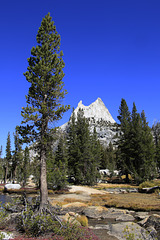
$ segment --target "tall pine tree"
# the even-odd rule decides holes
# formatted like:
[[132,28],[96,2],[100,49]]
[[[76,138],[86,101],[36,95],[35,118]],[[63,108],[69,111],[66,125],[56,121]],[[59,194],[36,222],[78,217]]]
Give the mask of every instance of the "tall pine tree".
[[143,110],[141,114],[142,126],[142,136],[143,154],[143,165],[144,163],[143,172],[143,180],[148,180],[153,179],[156,175],[157,177],[157,168],[155,158],[155,152],[153,136],[151,130],[152,129],[148,126],[148,122],[147,122],[144,110]]
[[142,136],[142,123],[141,118],[139,113],[137,113],[137,109],[135,103],[133,103],[132,113],[131,117],[130,136],[130,151],[129,155],[130,159],[130,167],[131,173],[134,177],[136,181],[136,182],[140,182],[142,179],[141,172],[142,174],[143,162],[143,155]]
[[40,176],[40,211],[46,208],[48,201],[47,181],[46,168],[46,164],[47,146],[49,142],[49,138],[52,132],[50,128],[50,124],[60,119],[61,119],[63,113],[69,109],[69,106],[64,106],[62,103],[63,98],[67,92],[63,89],[64,85],[62,81],[64,75],[63,70],[64,66],[64,62],[62,58],[63,54],[60,50],[60,36],[56,30],[56,26],[55,26],[49,13],[42,20],[41,25],[38,31],[37,38],[37,46],[31,49],[31,56],[28,60],[28,71],[24,75],[26,79],[31,85],[28,92],[28,95],[26,96],[27,106],[23,108],[22,112],[21,112],[23,119],[22,126],[19,129],[20,132],[25,141],[36,141],[38,145],[39,149],[40,167],[41,171]]
[[144,110],[140,115],[137,111],[135,103],[133,103],[132,114],[129,113],[128,108],[124,99],[123,98],[121,104],[118,118],[120,121],[120,132],[119,137],[117,142],[118,146],[118,150],[117,154],[118,158],[118,167],[125,172],[126,176],[130,173],[133,176],[136,183],[139,183],[145,180],[152,179],[156,174],[156,166],[154,160],[154,151],[153,138],[151,132],[151,130],[148,125],[145,115]]
[[23,184],[23,186],[25,186],[27,182],[27,178],[28,178],[30,174],[31,176],[30,167],[30,158],[29,149],[26,145],[24,152],[23,160],[21,164],[22,168],[21,169],[21,177]]
[[0,177],[2,180],[3,176],[3,165],[2,152],[2,146],[1,144],[0,151]]
[[11,170],[12,158],[11,149],[11,145],[10,132],[8,132],[6,147],[6,155],[4,159],[3,165],[4,171],[4,183],[6,183],[8,177],[11,177]]
[[126,182],[130,181],[129,180],[130,168],[130,157],[129,153],[130,149],[130,131],[131,117],[131,113],[130,113],[126,102],[125,99],[122,98],[120,107],[118,113],[119,111],[118,120],[120,121],[120,125],[119,127],[120,131],[117,143],[118,147],[117,152],[117,165],[120,170],[126,175]]
[[68,163],[68,167],[69,165],[68,172],[70,178],[71,178],[75,175],[76,169],[76,160],[78,149],[77,142],[76,125],[76,119],[74,109],[73,109],[71,117],[69,122],[68,137],[68,156],[69,154]]
[[79,109],[77,113],[77,116],[75,118],[75,113],[73,112],[71,117],[68,135],[68,152],[69,156],[68,163],[69,172],[70,176],[74,176],[76,184],[82,184],[91,185],[95,184],[96,181],[98,176],[98,169],[100,162],[101,154],[99,142],[97,140],[96,131],[92,134],[91,134],[88,121],[84,116],[84,114],[83,109]]
[[12,180],[14,183],[16,179],[19,181],[21,181],[22,173],[21,173],[23,157],[22,148],[19,137],[18,131],[16,129],[14,136],[14,142],[15,150],[13,151],[12,170],[11,168],[12,174]]
[[153,136],[155,145],[155,160],[158,172],[159,170],[160,172],[160,122],[158,121],[159,122],[155,122],[152,127]]
[[48,151],[47,164],[47,173],[48,185],[50,189],[59,189],[57,190],[63,189],[66,187],[67,183],[67,179],[68,161],[68,156],[66,139],[65,135],[62,134],[59,140],[58,147],[57,145],[57,149],[54,154],[53,151],[53,149],[50,149],[49,153]]

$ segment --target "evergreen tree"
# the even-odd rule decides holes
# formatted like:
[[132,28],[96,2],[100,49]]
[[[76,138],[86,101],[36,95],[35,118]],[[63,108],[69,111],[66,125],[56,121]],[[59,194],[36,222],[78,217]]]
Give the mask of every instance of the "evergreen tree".
[[66,139],[65,135],[62,135],[60,138],[56,152],[53,154],[52,150],[49,151],[47,162],[47,174],[48,184],[49,188],[53,189],[57,189],[59,190],[65,188],[67,184],[67,177],[68,161],[68,157],[67,148]]
[[130,172],[130,153],[129,155],[130,147],[130,132],[131,116],[126,102],[125,99],[122,98],[120,107],[118,113],[119,111],[119,116],[117,117],[120,122],[120,131],[117,143],[118,147],[117,152],[117,165],[120,170],[126,175],[126,182],[130,181],[129,180],[128,175]]
[[104,147],[102,144],[101,146],[101,158],[100,169],[107,169],[109,164],[109,160],[107,151],[107,147]]
[[74,111],[71,118],[69,129],[68,140],[68,149],[69,157],[68,161],[69,171],[70,176],[74,176],[76,184],[81,184],[92,185],[95,183],[98,176],[98,169],[100,161],[100,147],[98,142],[97,141],[96,132],[94,132],[92,136],[90,132],[88,120],[84,117],[84,113],[82,109],[78,109],[77,117],[76,121],[75,118]]
[[68,169],[68,173],[70,178],[73,177],[73,176],[76,171],[76,160],[78,149],[77,142],[76,125],[76,120],[75,116],[74,109],[73,109],[71,117],[69,122],[68,137],[68,153],[69,157],[68,160],[68,164],[69,168]]
[[133,173],[136,182],[139,183],[145,180],[152,179],[154,175],[155,177],[156,172],[154,160],[154,147],[152,134],[147,122],[146,119],[144,111],[143,110],[140,117],[140,115],[137,111],[136,107],[134,102],[133,107],[132,114],[131,135],[130,133],[131,138],[130,142],[131,146],[130,153],[132,175]]
[[29,89],[28,95],[26,97],[27,107],[23,107],[23,109],[21,113],[23,118],[22,124],[26,124],[18,128],[25,142],[36,141],[39,147],[40,165],[41,172],[40,175],[40,211],[46,208],[47,204],[48,195],[47,186],[46,163],[47,151],[47,146],[49,142],[49,138],[52,132],[50,128],[50,124],[60,119],[61,119],[63,113],[68,110],[69,106],[65,106],[61,104],[64,97],[67,92],[63,90],[64,84],[62,80],[64,76],[63,70],[64,66],[64,63],[62,58],[63,54],[60,50],[60,35],[57,33],[56,28],[49,13],[42,20],[41,25],[38,31],[37,38],[37,46],[31,49],[31,56],[28,60],[28,71],[24,74],[27,80],[31,85]]
[[155,145],[155,160],[158,171],[160,170],[160,122],[155,122],[152,127],[153,136]]
[[[30,174],[31,174],[35,177],[33,178],[35,185],[36,183],[37,188],[40,188],[40,159],[38,154],[36,154],[33,158],[32,156],[32,161],[30,161]],[[48,160],[48,155],[47,158]]]
[[4,178],[3,177],[3,165],[2,152],[2,146],[1,144],[0,151],[0,179]]
[[116,168],[116,158],[115,151],[113,147],[113,145],[110,141],[109,145],[106,150],[107,150],[108,160],[108,167],[107,167],[112,173]]
[[87,120],[84,116],[84,113],[82,109],[79,109],[77,113],[76,131],[77,139],[77,153],[76,160],[75,165],[76,163],[75,170],[75,175],[76,183],[79,184],[79,183],[83,184],[87,184],[89,179],[87,178],[89,177],[88,174],[91,174],[90,169],[90,161],[92,157],[91,150],[90,140],[90,136],[89,125]]
[[[117,116],[121,123],[120,128],[121,132],[120,133],[118,142],[118,160],[120,159],[119,163],[119,167],[122,166],[121,169],[125,169],[125,173],[130,173],[133,177],[137,184],[145,180],[153,178],[156,174],[156,166],[154,162],[154,151],[153,138],[151,132],[151,130],[148,125],[145,115],[144,110],[140,115],[137,111],[135,103],[133,103],[132,113],[131,116],[127,113],[128,118],[123,118],[122,117],[123,113],[122,109],[127,109],[125,101],[123,100],[124,107],[122,108],[122,103],[120,110],[120,116]],[[121,120],[125,119],[125,123]],[[123,115],[126,116],[126,114]]]
[[130,161],[130,172],[134,177],[137,182],[139,182],[141,178],[141,175],[143,163],[142,154],[143,156],[142,147],[142,143],[141,139],[142,133],[142,128],[141,126],[142,124],[140,115],[137,111],[135,103],[133,103],[132,113],[131,117],[130,136],[130,149],[129,153]]
[[160,172],[160,136],[157,143],[157,145],[155,147],[155,160],[158,172]]
[[2,151],[2,146],[1,144],[0,151],[0,157],[1,159]]
[[92,177],[91,181],[91,185],[95,183],[96,183],[97,180],[100,176],[98,170],[100,166],[102,156],[101,153],[101,146],[97,136],[96,128],[94,126],[94,130],[92,135],[91,133],[91,150],[93,157],[93,161],[91,165],[91,170],[92,168],[91,172],[93,173],[91,177],[90,178]]
[[22,149],[19,137],[18,131],[16,129],[14,136],[14,140],[15,150],[13,151],[12,166],[11,173],[12,171],[12,180],[14,183],[16,178],[19,182],[21,179],[22,174],[21,172],[21,168],[23,157]]
[[145,113],[143,110],[141,114],[142,124],[142,137],[143,155],[143,166],[144,164],[143,171],[143,180],[149,180],[154,178],[157,174],[156,164],[155,159],[154,145],[153,136],[151,132],[151,128],[148,125],[148,121],[147,123]]
[[159,122],[154,122],[153,127],[152,125],[152,130],[155,144],[156,146],[158,144],[160,135],[160,122],[158,121]]
[[23,160],[21,166],[22,166],[21,171],[21,181],[23,182],[23,186],[25,186],[27,182],[27,179],[31,173],[30,170],[30,160],[29,149],[26,145],[24,152]]
[[4,185],[6,182],[8,177],[11,177],[11,170],[10,172],[11,168],[12,159],[11,148],[11,143],[10,136],[10,132],[8,132],[6,147],[6,155],[4,159],[3,165],[4,173]]
[[109,169],[111,173],[112,172],[117,168],[116,163],[116,151],[113,147],[113,143],[112,145],[111,141],[107,147],[103,147],[102,145],[101,150],[101,155],[102,153],[101,163],[101,169]]

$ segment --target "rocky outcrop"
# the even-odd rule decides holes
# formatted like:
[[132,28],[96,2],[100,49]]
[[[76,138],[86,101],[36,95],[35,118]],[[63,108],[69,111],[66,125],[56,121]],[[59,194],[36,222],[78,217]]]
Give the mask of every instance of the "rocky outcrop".
[[60,221],[64,221],[68,223],[74,224],[78,226],[82,226],[87,227],[88,225],[88,220],[86,216],[77,214],[78,213],[73,212],[69,212],[64,215],[60,215],[59,218],[60,219],[62,220]]
[[114,208],[110,208],[108,209],[104,207],[91,206],[86,208],[85,208],[83,212],[85,216],[89,217],[87,218],[104,219],[114,219],[116,221],[133,221],[136,219],[130,214],[126,210],[122,210]]
[[160,215],[154,214],[152,215],[151,215],[146,218],[139,223],[140,225],[144,227],[154,235],[156,235],[157,238],[160,239]]
[[7,240],[12,239],[14,239],[14,237],[15,237],[13,233],[8,233],[1,231],[0,233],[1,237],[0,235],[1,239]]
[[155,187],[145,188],[140,188],[137,190],[141,193],[146,193],[150,194],[156,192],[154,191],[160,190],[160,186],[153,186]]
[[92,206],[85,208],[83,212],[83,214],[89,218],[96,218],[94,219],[104,218],[108,212],[108,209],[104,207],[98,206],[99,207],[95,206]]
[[13,190],[11,189],[16,190],[17,190],[21,188],[21,185],[19,184],[6,184],[4,188],[7,192],[7,190]]
[[67,213],[63,216],[59,216],[59,217],[61,220],[66,222],[72,224],[79,226],[81,226],[80,222],[76,220],[76,219],[75,215],[71,215],[68,213]]
[[62,212],[64,214],[70,212],[82,213],[87,206],[85,203],[77,202],[72,202],[74,203],[70,203],[63,205],[61,213]]
[[108,234],[112,235],[118,238],[119,239],[136,239],[134,240],[143,239],[148,239],[147,236],[148,236],[146,231],[136,223],[130,222],[121,222],[123,223],[119,223],[110,225],[110,228]]

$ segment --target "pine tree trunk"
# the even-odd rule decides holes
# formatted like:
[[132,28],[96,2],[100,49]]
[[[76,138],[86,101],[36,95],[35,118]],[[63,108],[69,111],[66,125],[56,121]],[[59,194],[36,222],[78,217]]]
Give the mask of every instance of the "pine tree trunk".
[[41,165],[40,182],[40,210],[41,212],[45,210],[47,208],[48,200],[48,195],[47,182],[46,165],[46,156],[45,147],[43,146],[41,150]]
[[126,171],[125,175],[126,173],[126,178],[125,182],[128,183],[129,183],[129,175],[127,171]]
[[4,180],[4,184],[6,184],[7,180],[8,171],[8,167],[5,167]]

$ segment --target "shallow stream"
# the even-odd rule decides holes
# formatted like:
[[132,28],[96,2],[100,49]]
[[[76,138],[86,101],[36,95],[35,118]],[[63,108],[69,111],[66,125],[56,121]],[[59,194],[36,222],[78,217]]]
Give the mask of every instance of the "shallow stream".
[[0,194],[0,204],[2,205],[6,203],[7,202],[11,202],[11,197],[8,195],[4,194]]

